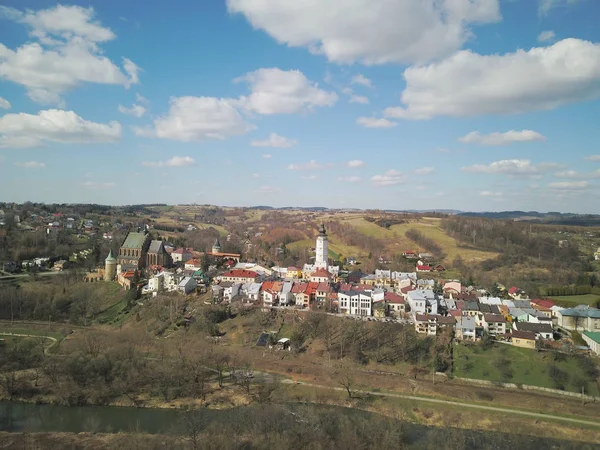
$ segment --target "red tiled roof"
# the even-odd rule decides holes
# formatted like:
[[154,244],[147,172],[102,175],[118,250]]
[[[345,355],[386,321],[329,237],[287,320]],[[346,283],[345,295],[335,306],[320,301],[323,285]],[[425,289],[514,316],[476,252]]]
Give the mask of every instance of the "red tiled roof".
[[359,284],[353,288],[354,290],[359,291],[370,291],[374,288],[372,286],[365,284]]
[[203,264],[202,263],[200,260],[196,259],[191,259],[187,261],[186,260],[185,265],[194,265],[195,267],[199,267]]
[[247,278],[250,278],[255,279],[258,273],[247,270],[241,269],[234,269],[230,271],[223,274],[223,277]]
[[452,310],[448,311],[451,316],[458,317],[462,316],[462,311],[458,309],[454,310]]
[[548,299],[533,299],[535,300],[531,300],[531,304],[534,304],[542,308],[549,309],[556,305],[555,304],[552,300]]
[[515,286],[514,286],[512,287],[508,290],[509,295],[510,294],[514,294],[518,292],[519,290],[519,288]]
[[399,295],[395,293],[391,292],[386,292],[384,295],[384,299],[390,303],[400,304],[404,304],[405,300]]
[[409,250],[405,251],[404,250],[403,254],[417,254],[413,251]]
[[341,283],[339,289],[339,291],[348,291],[353,289],[353,285],[349,283]]
[[295,283],[292,288],[291,292],[294,293],[303,293],[307,290],[308,286],[308,284],[306,283]]
[[287,268],[287,271],[297,271],[301,270],[293,266],[291,266]]
[[431,267],[427,265],[417,265],[417,270],[431,270]]
[[411,285],[404,287],[400,289],[400,291],[402,294],[406,294],[411,291],[415,290],[415,288]]
[[329,273],[326,269],[322,268],[318,268],[315,272],[312,273],[311,277],[316,277],[320,278],[325,277],[329,278],[331,277],[331,273]]
[[324,282],[320,282],[317,287],[316,290],[316,291],[321,292],[329,292],[331,289],[328,283]]
[[319,284],[318,282],[309,282],[307,288],[306,293],[309,295],[314,295]]
[[275,282],[273,281],[267,281],[262,283],[261,288],[260,290],[263,291],[272,290]]

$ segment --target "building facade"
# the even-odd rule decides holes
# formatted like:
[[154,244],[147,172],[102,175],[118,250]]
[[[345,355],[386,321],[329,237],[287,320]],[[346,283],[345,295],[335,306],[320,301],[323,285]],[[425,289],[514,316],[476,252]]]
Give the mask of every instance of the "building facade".
[[315,259],[315,268],[322,268],[326,270],[328,269],[328,240],[324,224],[321,224],[317,238],[316,242]]

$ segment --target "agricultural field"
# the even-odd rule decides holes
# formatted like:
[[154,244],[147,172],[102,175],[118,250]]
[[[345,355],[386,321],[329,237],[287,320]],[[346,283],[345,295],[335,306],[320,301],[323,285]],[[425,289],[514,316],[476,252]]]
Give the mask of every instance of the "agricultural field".
[[574,307],[582,304],[591,306],[596,307],[597,303],[600,302],[600,295],[594,294],[586,294],[582,295],[562,296],[555,296],[550,298],[558,305],[565,307]]
[[492,348],[484,349],[478,345],[455,345],[453,354],[454,358],[453,375],[457,377],[471,378],[499,382],[508,382],[518,384],[530,385],[556,389],[561,387],[565,390],[575,392],[581,392],[581,383],[585,384],[587,394],[596,396],[600,394],[597,382],[587,375],[575,357],[563,355],[558,357],[551,352],[545,352],[499,344],[495,344]]

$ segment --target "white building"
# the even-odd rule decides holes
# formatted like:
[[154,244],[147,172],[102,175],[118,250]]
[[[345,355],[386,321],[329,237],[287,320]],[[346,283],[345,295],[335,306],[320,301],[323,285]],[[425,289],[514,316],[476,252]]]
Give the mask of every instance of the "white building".
[[314,268],[319,268],[328,269],[328,240],[324,224],[321,224],[317,238],[316,242],[315,261]]
[[338,304],[341,312],[347,314],[361,316],[372,316],[372,307],[373,303],[371,295],[367,292],[347,291],[342,291],[338,293]]
[[438,302],[435,294],[433,290],[425,289],[415,289],[417,290],[409,291],[406,295],[406,300],[410,307],[412,315],[421,314],[438,314]]
[[193,292],[196,288],[197,284],[196,280],[192,277],[186,277],[182,280],[181,280],[178,286],[178,291],[183,293],[185,294],[189,294]]

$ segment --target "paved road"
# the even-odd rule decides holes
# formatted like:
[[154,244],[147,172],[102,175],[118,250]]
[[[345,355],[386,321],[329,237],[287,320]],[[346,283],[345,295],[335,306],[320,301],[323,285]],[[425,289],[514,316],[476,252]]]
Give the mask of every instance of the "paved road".
[[58,342],[56,338],[49,336],[32,335],[28,334],[6,333],[0,333],[0,336],[11,336],[24,337],[39,338],[43,338],[51,340],[52,342],[50,345],[44,348],[44,354],[48,354],[50,348],[54,346]]
[[[600,421],[592,421],[559,416],[548,414],[531,412],[506,408],[488,406],[472,403],[461,402],[408,395],[387,393],[367,391],[353,391],[359,394],[366,394],[376,396],[396,398],[456,406],[459,407],[483,410],[494,412],[506,413],[513,415],[519,415],[532,417],[540,419],[548,419],[584,425],[588,425],[600,427]],[[346,392],[345,388],[337,387],[333,387],[301,382],[295,382],[286,378],[282,383],[291,383],[320,388]]]

